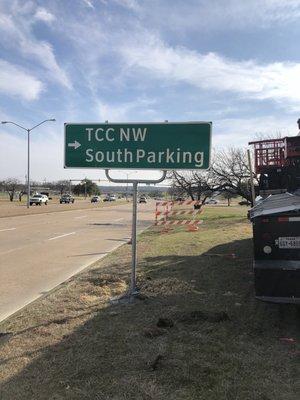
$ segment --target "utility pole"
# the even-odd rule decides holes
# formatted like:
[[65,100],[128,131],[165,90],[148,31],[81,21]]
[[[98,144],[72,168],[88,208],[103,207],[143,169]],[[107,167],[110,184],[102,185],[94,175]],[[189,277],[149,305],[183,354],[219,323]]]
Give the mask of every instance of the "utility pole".
[[247,153],[248,157],[248,161],[250,173],[250,182],[251,190],[252,206],[253,208],[255,201],[255,193],[254,182],[253,175],[252,164],[250,151],[248,148]]
[[12,124],[26,131],[27,133],[27,208],[31,207],[30,206],[30,134],[32,130],[43,124],[47,122],[52,122],[57,121],[53,118],[51,119],[47,119],[43,121],[29,129],[22,126],[12,121],[3,121],[0,123],[5,124]]

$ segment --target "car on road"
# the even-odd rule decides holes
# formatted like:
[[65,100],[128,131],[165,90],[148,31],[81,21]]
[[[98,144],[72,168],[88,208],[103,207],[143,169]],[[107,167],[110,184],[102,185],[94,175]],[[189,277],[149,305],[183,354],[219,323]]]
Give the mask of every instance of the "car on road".
[[110,201],[108,202],[112,201],[116,201],[116,196],[114,195],[107,195],[104,199],[103,201]]
[[52,200],[52,197],[50,196],[50,192],[41,192],[38,194],[45,195],[48,197],[48,200]]
[[147,200],[145,196],[140,196],[139,201],[139,203],[147,203]]
[[91,203],[96,203],[101,201],[101,197],[99,196],[93,196],[91,199]]
[[206,199],[205,204],[217,204],[220,202],[217,200],[212,198],[207,200]]
[[48,203],[48,197],[46,195],[36,194],[31,197],[29,202],[31,207],[32,204],[39,205],[41,206],[43,204],[47,205]]
[[75,200],[73,196],[69,194],[65,194],[61,196],[60,199],[60,204],[65,203],[74,203]]

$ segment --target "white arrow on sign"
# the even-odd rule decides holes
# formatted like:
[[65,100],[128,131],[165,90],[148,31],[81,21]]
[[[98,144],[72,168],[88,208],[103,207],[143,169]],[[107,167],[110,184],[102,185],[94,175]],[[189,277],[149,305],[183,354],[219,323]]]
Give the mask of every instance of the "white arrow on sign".
[[73,147],[75,149],[79,148],[81,145],[80,143],[75,140],[75,142],[73,143],[68,143],[68,147]]

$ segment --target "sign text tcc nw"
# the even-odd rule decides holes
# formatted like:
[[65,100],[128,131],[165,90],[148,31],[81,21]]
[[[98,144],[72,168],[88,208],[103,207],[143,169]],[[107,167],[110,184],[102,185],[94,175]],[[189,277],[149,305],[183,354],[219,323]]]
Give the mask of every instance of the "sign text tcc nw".
[[158,169],[162,170],[189,169],[208,169],[210,161],[211,137],[211,122],[187,122],[183,123],[93,123],[65,123],[65,168],[131,169]]

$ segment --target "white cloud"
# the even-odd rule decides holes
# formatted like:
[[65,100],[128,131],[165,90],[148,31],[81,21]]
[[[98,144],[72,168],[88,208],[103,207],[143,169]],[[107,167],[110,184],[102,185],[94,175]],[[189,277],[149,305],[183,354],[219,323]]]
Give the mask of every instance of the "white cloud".
[[233,92],[244,98],[261,100],[268,99],[277,101],[294,103],[300,101],[300,63],[291,62],[259,63],[254,60],[242,61],[237,61],[226,58],[214,53],[202,54],[183,47],[172,47],[165,44],[159,39],[152,35],[144,34],[137,41],[129,43],[123,43],[119,50],[132,71],[145,71],[144,79],[150,75],[163,82],[176,83],[185,83],[203,89],[219,92]]
[[55,57],[52,46],[46,42],[36,42],[29,39],[21,40],[21,49],[24,54],[33,56],[39,61],[42,66],[50,72],[50,78],[56,81],[63,86],[71,89],[72,85],[66,73],[58,64]]
[[[230,0],[226,5],[225,14],[229,19],[231,14],[235,23],[239,23],[241,28],[245,24],[253,24],[257,25],[258,22],[262,21],[269,24],[276,22],[284,22],[298,19],[300,15],[300,0],[252,0],[248,2],[246,1],[242,2],[238,0]],[[222,9],[219,2],[218,12],[222,15]],[[224,14],[224,7],[223,9],[223,16]]]
[[[36,16],[31,9],[18,9],[20,16],[16,11],[12,10],[9,12],[2,11],[0,6],[0,26],[1,42],[5,47],[20,53],[24,57],[30,59],[34,58],[48,73],[49,78],[68,88],[71,88],[71,83],[66,73],[58,64],[52,47],[48,42],[37,40],[32,33],[32,24],[35,19],[31,17]],[[52,14],[41,8],[34,11],[38,12],[40,10],[39,16],[49,20],[49,19]],[[26,12],[26,15],[20,13],[21,11]]]
[[[100,2],[104,5],[109,7],[112,4],[116,4],[122,7],[132,10],[137,11],[141,9],[141,8],[138,1],[136,0],[100,0]],[[83,0],[86,4],[90,6],[89,3],[91,3],[91,0]],[[91,4],[93,8],[95,7]]]
[[[63,144],[62,139],[48,133],[44,136],[45,127],[35,131],[31,137],[31,179],[41,181],[45,178],[56,179],[66,176],[63,169]],[[4,179],[8,177],[16,177],[23,181],[27,172],[27,153],[26,149],[27,141],[26,132],[13,130],[15,134],[11,134],[11,129],[5,128],[5,131],[1,126],[0,135],[0,141],[5,143],[5,147],[0,145],[0,179]]]
[[[11,60],[18,59],[18,63],[34,66],[32,72],[7,63],[4,69],[0,63],[0,91],[28,100],[38,98],[44,87],[41,81],[54,81],[65,87],[71,87],[70,77],[65,71],[61,60],[66,60],[70,72],[74,73],[75,91],[60,93],[61,109],[56,108],[56,118],[64,114],[67,120],[134,121],[162,121],[166,118],[170,120],[198,119],[202,114],[213,120],[213,145],[223,146],[228,144],[245,145],[259,133],[270,135],[278,132],[296,134],[295,113],[299,109],[300,91],[300,64],[296,62],[261,62],[252,59],[240,61],[240,43],[225,43],[227,36],[214,33],[205,37],[202,29],[215,31],[241,29],[246,35],[253,28],[261,31],[250,40],[259,38],[262,33],[261,28],[272,27],[293,26],[300,13],[300,0],[253,0],[249,1],[233,0],[177,0],[144,2],[135,0],[82,0],[74,2],[72,13],[65,4],[59,0],[45,2],[1,0],[0,5],[0,42]],[[33,179],[72,177],[93,176],[91,171],[62,171],[62,133],[40,143],[37,138],[43,135],[33,135]],[[6,158],[5,171],[0,166],[0,174],[21,176],[26,166],[25,139],[17,141],[12,137],[0,136],[0,161]],[[55,99],[57,87],[49,88],[49,104],[45,96],[37,108],[40,112],[44,107],[57,107]],[[7,103],[7,110],[24,124],[24,113]],[[200,53],[192,48],[214,46],[225,53]],[[49,24],[44,32],[35,29],[37,19]],[[264,54],[265,61],[271,54],[257,43],[257,54]],[[282,108],[292,116],[292,121],[277,111]],[[289,45],[283,52],[278,51],[282,58],[291,52]],[[41,40],[39,34],[45,37],[51,31],[49,38],[56,38],[51,47],[52,39]],[[250,117],[273,113],[275,117]],[[224,56],[228,50],[235,55],[230,58]],[[282,31],[286,36],[289,27]],[[226,115],[238,117],[225,119]],[[177,44],[187,43],[186,48]],[[271,104],[270,100],[275,100],[278,104]],[[46,7],[38,8],[37,3]]]
[[126,8],[136,11],[141,10],[141,8],[138,2],[139,1],[133,0],[114,0],[115,2],[116,3]]
[[83,0],[83,3],[88,7],[94,9],[95,8],[91,0]]
[[109,121],[119,122],[143,120],[156,119],[161,120],[162,117],[158,115],[157,111],[152,108],[155,102],[154,100],[146,98],[139,98],[134,101],[114,104],[105,102],[98,100],[97,105],[99,114],[102,121],[108,120]]
[[251,141],[259,140],[264,137],[277,137],[294,136],[298,134],[296,120],[292,120],[284,116],[280,116],[276,117],[272,116],[263,116],[265,117],[239,118],[230,118],[220,119],[213,122],[213,146],[217,148],[223,148],[227,146],[247,146],[248,142]]
[[47,23],[55,20],[55,16],[50,12],[46,9],[42,7],[40,7],[36,10],[35,17],[36,19]]
[[33,76],[23,71],[22,69],[3,60],[0,60],[0,91],[5,94],[9,96],[18,96],[24,99],[29,101],[38,99],[39,96],[43,88],[42,82],[41,82]]
[[[0,180],[5,179],[11,177],[17,178],[23,181],[25,177],[26,172],[26,154],[24,150],[25,146],[25,134],[24,138],[20,137],[15,137],[3,132],[3,128],[1,126],[0,137],[1,143],[5,143],[5,146],[0,146]],[[19,150],[23,149],[23,151]]]
[[182,34],[189,31],[214,31],[247,30],[252,29],[259,30],[283,24],[297,22],[300,15],[300,0],[294,0],[208,0],[191,0],[187,1],[173,0],[172,3],[168,1],[154,0],[150,2],[143,2],[143,7],[140,7],[139,14],[147,23],[160,29],[173,31],[177,34]]
[[130,104],[125,104],[113,105],[102,102],[98,102],[98,107],[101,121],[109,120],[108,121],[120,122],[125,121],[128,119],[128,113],[132,107]]

